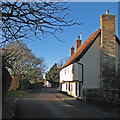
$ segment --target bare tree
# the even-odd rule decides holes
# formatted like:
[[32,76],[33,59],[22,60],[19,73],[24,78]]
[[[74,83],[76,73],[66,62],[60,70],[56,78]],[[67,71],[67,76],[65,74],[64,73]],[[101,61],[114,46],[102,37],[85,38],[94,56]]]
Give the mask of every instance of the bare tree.
[[3,63],[5,67],[10,67],[11,69],[15,61],[17,61],[21,59],[22,59],[23,55],[24,57],[25,52],[29,54],[29,53],[32,51],[28,49],[26,45],[22,42],[16,41],[17,42],[13,42],[9,44],[8,44],[3,48],[2,49],[0,52],[0,53],[2,56],[2,65]]
[[[24,82],[32,80],[33,81],[37,80],[38,79],[43,77],[43,73],[45,72],[46,66],[44,62],[44,58],[40,57],[39,58],[35,56],[27,46],[22,42],[18,41],[13,41],[15,42],[9,43],[3,48],[2,49],[2,54],[1,52],[2,56],[2,68],[4,68],[3,75],[5,70],[4,69],[8,68],[12,68],[11,73],[12,76],[16,76],[19,80],[20,84],[21,85],[25,87],[26,84]],[[4,79],[3,80],[4,82]]]
[[20,0],[16,0],[16,2],[2,2],[2,32],[3,38],[2,43],[8,42],[19,39],[25,37],[30,39],[31,38],[35,36],[36,37],[40,39],[42,34],[44,36],[48,34],[54,36],[59,40],[61,40],[57,38],[55,33],[58,32],[62,32],[64,26],[71,26],[76,24],[79,25],[81,24],[77,22],[77,19],[75,20],[69,18],[68,15],[70,10],[68,6],[65,3],[61,2],[17,2]]
[[57,64],[59,69],[61,69],[65,63],[69,60],[70,57],[64,57],[66,58],[61,58],[58,62]]

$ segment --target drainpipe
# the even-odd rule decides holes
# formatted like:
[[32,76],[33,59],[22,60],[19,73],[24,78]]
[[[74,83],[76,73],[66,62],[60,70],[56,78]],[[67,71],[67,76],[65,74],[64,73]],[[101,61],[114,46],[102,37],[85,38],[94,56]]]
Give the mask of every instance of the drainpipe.
[[83,86],[84,74],[84,65],[82,63],[76,62],[78,64],[82,66],[82,84]]

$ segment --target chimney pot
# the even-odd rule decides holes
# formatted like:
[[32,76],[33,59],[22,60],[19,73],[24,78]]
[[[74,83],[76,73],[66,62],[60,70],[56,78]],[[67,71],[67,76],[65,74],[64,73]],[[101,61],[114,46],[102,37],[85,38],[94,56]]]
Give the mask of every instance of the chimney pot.
[[82,40],[78,39],[76,41],[76,51],[81,45],[81,41]]
[[80,40],[82,40],[82,33],[80,31]]
[[71,50],[71,57],[74,53],[74,47],[72,45]]
[[109,14],[109,10],[106,10],[106,14],[108,15]]

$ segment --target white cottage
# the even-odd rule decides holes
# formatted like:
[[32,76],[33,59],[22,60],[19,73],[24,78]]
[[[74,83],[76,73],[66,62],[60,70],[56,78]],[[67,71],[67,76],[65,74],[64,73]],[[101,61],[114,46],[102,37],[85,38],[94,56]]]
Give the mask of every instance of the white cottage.
[[110,15],[108,10],[105,12],[107,13],[100,16],[100,28],[96,31],[81,45],[81,41],[78,35],[78,39],[76,41],[76,52],[74,52],[74,48],[72,45],[71,50],[71,56],[70,58],[61,69],[60,73],[60,77],[61,91],[66,92],[70,95],[82,99],[83,97],[83,90],[86,89],[98,89],[102,87],[106,87],[106,88],[110,87],[110,82],[112,86],[112,84],[114,79],[114,74],[115,76],[118,72],[120,67],[120,41],[115,34],[115,15]]

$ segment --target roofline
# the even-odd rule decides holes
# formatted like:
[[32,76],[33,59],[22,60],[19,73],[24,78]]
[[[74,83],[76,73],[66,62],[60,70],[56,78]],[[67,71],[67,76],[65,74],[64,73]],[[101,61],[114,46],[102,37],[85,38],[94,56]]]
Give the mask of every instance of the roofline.
[[78,61],[80,61],[78,60],[84,56],[84,55],[88,50],[94,42],[99,35],[100,35],[101,31],[101,29],[99,27],[100,30],[94,38],[92,42],[86,47],[88,49],[84,49],[80,55],[69,63],[69,64],[65,66],[60,69],[61,70],[66,67]]
[[120,45],[120,40],[115,34],[116,38],[116,40]]
[[[82,51],[80,55],[74,59],[68,64],[60,69],[60,71],[64,68],[78,61],[80,60],[78,59],[81,59],[91,46],[99,35],[101,34],[101,29],[99,27],[100,30],[94,38],[90,44],[86,46],[86,48]],[[118,43],[119,44],[120,44],[120,40],[119,39],[115,34],[116,40]]]
[[78,56],[79,57],[75,59],[75,63],[76,62],[81,58],[84,56],[84,55],[88,50],[94,42],[99,35],[100,33],[101,35],[101,29],[93,40],[86,48],[86,50],[84,49],[81,54],[82,54],[80,57]]

